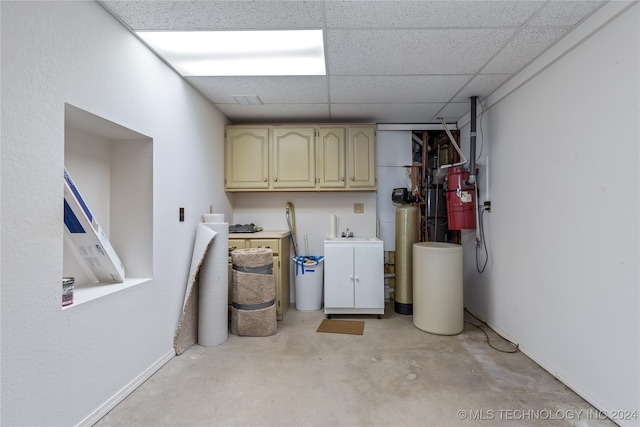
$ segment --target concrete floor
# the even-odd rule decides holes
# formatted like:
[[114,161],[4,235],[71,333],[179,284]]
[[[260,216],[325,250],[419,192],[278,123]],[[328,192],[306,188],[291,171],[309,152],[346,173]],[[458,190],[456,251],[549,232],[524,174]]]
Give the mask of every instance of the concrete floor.
[[[614,426],[612,422],[599,416],[593,407],[521,353],[509,354],[499,352],[487,346],[485,334],[467,323],[463,332],[455,336],[439,336],[423,332],[413,325],[411,316],[395,314],[389,305],[382,320],[372,316],[332,316],[336,319],[365,320],[364,336],[315,332],[324,316],[321,312],[298,312],[293,305],[279,324],[277,334],[270,337],[239,337],[230,334],[227,342],[220,346],[207,348],[196,345],[172,360],[95,425],[99,427],[118,426],[486,426]],[[487,329],[494,346],[511,351],[511,346]],[[467,314],[467,320],[478,322]]]

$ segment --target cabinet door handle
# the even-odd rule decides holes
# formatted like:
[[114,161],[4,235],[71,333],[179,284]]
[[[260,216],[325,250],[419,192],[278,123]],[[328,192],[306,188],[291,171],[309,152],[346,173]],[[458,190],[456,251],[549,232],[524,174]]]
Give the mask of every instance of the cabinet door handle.
[[263,178],[263,182],[267,182],[267,178]]
[[346,180],[344,179],[346,178],[342,177],[339,179],[343,182]]
[[355,180],[353,176],[350,178],[352,182],[353,181]]
[[274,182],[277,182],[277,178],[274,178]]

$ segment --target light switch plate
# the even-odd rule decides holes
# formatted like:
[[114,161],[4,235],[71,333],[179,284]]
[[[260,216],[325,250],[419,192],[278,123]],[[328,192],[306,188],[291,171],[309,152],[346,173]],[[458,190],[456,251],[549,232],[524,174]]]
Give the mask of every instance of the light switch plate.
[[364,213],[364,204],[362,203],[354,203],[354,213]]

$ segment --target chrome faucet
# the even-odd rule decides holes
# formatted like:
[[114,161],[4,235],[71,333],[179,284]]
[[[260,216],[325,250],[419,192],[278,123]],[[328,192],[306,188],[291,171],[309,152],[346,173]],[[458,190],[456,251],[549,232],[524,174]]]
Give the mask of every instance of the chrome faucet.
[[345,238],[346,237],[354,237],[353,231],[352,233],[351,231],[350,233],[349,228],[347,228],[346,231],[341,233],[341,237]]

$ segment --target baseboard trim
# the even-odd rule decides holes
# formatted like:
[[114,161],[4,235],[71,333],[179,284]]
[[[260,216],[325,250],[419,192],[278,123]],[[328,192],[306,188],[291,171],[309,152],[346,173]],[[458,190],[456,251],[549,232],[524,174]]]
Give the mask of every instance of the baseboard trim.
[[110,411],[122,401],[170,360],[175,356],[175,350],[171,349],[139,375],[99,407],[79,423],[78,422],[77,427],[88,427],[94,425]]
[[[518,350],[555,378],[566,386],[602,414],[620,412],[614,408],[610,408],[594,395],[581,388],[574,380],[558,370],[553,364],[549,363],[535,352],[518,342]],[[488,322],[479,316],[467,309],[471,315],[485,324],[502,338],[510,341],[516,343],[516,340],[508,333],[490,322]],[[610,420],[614,423],[622,427],[634,427],[633,423],[619,420]],[[631,420],[634,422],[637,420]]]

